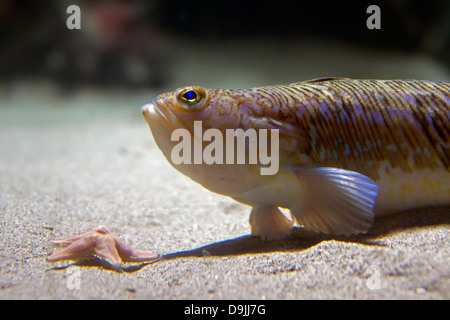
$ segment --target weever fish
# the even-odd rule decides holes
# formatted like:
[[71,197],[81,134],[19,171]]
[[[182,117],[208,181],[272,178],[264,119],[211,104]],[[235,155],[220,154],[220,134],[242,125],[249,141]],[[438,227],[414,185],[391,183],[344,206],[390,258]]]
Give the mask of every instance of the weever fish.
[[[450,83],[412,80],[358,80],[342,78],[325,78],[296,83],[239,90],[206,89],[198,86],[190,86],[160,95],[141,109],[158,146],[171,164],[178,170],[211,191],[228,196],[251,207],[250,222],[252,233],[264,239],[281,239],[289,233],[294,222],[310,230],[335,235],[365,233],[372,226],[374,217],[415,207],[450,205]],[[181,127],[193,132],[194,121],[201,121],[204,129],[213,128],[221,130],[241,128],[245,130],[251,128],[280,129],[279,170],[275,175],[259,175],[260,164],[173,164],[170,152],[177,142],[171,140],[172,131]],[[289,208],[293,221],[286,218],[278,208]]]

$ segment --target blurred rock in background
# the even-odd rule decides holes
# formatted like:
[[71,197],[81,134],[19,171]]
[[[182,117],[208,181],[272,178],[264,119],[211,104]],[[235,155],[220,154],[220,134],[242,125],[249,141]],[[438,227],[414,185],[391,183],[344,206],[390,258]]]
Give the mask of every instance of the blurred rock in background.
[[[168,79],[164,67],[170,55],[169,49],[170,41],[158,25],[154,17],[159,3],[148,1],[15,1],[0,1],[0,46],[0,77],[5,81],[24,78],[29,79],[46,78],[57,82],[66,87],[75,87],[83,85],[114,86],[140,86],[159,87]],[[66,20],[69,16],[65,9],[71,4],[77,4],[81,9],[81,30],[67,30]]]

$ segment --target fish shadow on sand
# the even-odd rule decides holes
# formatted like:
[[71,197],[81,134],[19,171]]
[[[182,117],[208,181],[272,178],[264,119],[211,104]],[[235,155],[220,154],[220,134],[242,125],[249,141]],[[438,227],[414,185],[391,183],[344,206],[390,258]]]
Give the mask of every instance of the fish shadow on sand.
[[[306,250],[324,241],[328,241],[332,240],[341,242],[362,244],[368,246],[384,246],[384,242],[380,240],[387,236],[422,228],[444,225],[450,225],[450,207],[444,208],[432,208],[411,210],[398,213],[376,219],[373,227],[365,234],[346,236],[335,236],[311,232],[300,227],[295,227],[287,238],[283,240],[263,241],[257,236],[247,235],[231,239],[210,244],[190,250],[171,253],[164,255],[159,259],[151,262],[114,267],[106,261],[94,257],[88,260],[80,261],[73,264],[75,265],[89,267],[100,267],[104,269],[119,272],[132,273],[138,271],[147,265],[156,263],[160,261],[184,258],[223,257],[251,254],[256,254],[276,252],[298,252]],[[65,269],[71,265],[53,268],[51,270],[60,269]]]
[[404,232],[418,228],[422,228],[450,224],[450,207],[444,208],[432,208],[411,210],[398,213],[376,219],[373,227],[365,234],[346,236],[335,236],[311,232],[300,227],[295,227],[287,238],[283,240],[269,241],[262,241],[259,237],[248,235],[232,239],[214,243],[187,251],[183,251],[169,254],[163,256],[161,260],[168,260],[187,257],[224,256],[277,252],[296,252],[306,250],[324,241],[333,240],[342,242],[355,243],[372,246],[384,246],[383,242],[378,240],[389,235]]

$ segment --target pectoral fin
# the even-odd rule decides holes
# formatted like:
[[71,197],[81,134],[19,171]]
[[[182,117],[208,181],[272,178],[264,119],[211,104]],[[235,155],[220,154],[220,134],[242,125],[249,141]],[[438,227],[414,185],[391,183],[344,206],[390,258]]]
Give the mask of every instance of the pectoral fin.
[[372,226],[374,218],[374,210],[375,200],[378,194],[378,187],[370,178],[355,172],[334,168],[317,168],[315,169],[298,169],[295,172],[303,187],[302,197],[294,208],[290,208],[292,214],[298,223],[308,229],[329,234],[338,235],[342,234],[347,235],[359,233],[365,233]]

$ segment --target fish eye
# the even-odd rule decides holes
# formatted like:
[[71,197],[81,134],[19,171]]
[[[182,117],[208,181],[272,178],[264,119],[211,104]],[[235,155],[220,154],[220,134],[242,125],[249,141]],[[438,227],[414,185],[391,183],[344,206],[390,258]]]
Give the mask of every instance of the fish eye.
[[183,99],[184,99],[190,102],[196,101],[198,97],[197,93],[193,90],[190,90],[186,92],[182,95]]
[[198,88],[186,87],[188,88],[181,89],[177,92],[176,97],[180,105],[183,109],[190,110],[195,110],[203,106],[206,99],[206,91],[202,88]]

